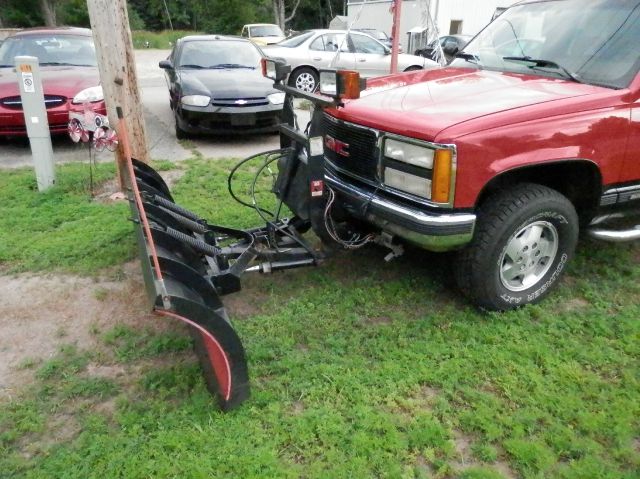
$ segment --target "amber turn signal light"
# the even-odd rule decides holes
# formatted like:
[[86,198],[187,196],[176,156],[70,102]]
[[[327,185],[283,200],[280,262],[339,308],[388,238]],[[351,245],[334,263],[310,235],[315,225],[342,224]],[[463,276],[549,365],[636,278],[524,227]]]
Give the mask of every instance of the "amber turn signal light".
[[448,203],[450,195],[453,164],[453,151],[449,149],[440,149],[435,151],[434,164],[432,178],[432,185],[431,200],[440,203]]
[[339,83],[342,86],[341,91],[341,98],[348,99],[356,99],[360,97],[361,87],[360,76],[357,71],[338,71]]
[[360,78],[359,72],[348,70],[320,70],[319,74],[320,82],[320,93],[337,98],[344,99],[356,99],[360,97],[360,93],[366,86],[366,80]]

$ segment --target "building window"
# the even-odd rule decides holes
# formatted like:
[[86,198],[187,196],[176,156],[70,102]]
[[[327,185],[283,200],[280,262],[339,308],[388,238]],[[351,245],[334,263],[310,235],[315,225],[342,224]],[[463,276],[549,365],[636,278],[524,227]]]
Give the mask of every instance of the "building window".
[[450,35],[461,34],[462,32],[462,25],[463,21],[461,20],[451,20],[450,25],[449,33]]

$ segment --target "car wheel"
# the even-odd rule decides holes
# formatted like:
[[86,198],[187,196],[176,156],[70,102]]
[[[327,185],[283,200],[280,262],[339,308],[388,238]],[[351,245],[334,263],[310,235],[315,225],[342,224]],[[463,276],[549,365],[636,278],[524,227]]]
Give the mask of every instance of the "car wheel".
[[483,203],[478,213],[478,221],[472,242],[458,254],[455,267],[456,280],[462,291],[477,305],[488,310],[503,311],[539,301],[554,287],[574,252],[578,236],[578,218],[574,207],[568,199],[555,190],[536,184],[520,184],[492,196]]
[[310,93],[314,92],[318,87],[318,83],[319,79],[318,75],[313,69],[306,67],[302,67],[293,72],[289,81],[289,85],[294,87],[300,90]]
[[415,66],[411,66],[405,69],[404,72],[415,71],[424,69],[422,67],[414,65]]

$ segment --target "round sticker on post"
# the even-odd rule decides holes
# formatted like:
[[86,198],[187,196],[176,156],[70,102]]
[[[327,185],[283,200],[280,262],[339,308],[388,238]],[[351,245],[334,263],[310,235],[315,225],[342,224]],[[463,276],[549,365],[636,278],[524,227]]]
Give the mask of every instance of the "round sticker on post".
[[34,93],[35,91],[35,87],[34,82],[33,73],[29,72],[22,72],[22,81],[25,93]]

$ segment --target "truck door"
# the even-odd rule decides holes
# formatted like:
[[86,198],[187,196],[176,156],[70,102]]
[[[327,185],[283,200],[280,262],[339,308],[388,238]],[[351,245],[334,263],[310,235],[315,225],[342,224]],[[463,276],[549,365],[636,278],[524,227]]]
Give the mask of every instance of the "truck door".
[[637,87],[636,99],[632,105],[631,110],[631,131],[628,142],[627,155],[624,168],[622,174],[622,181],[634,181],[640,188],[640,73],[634,82]]

